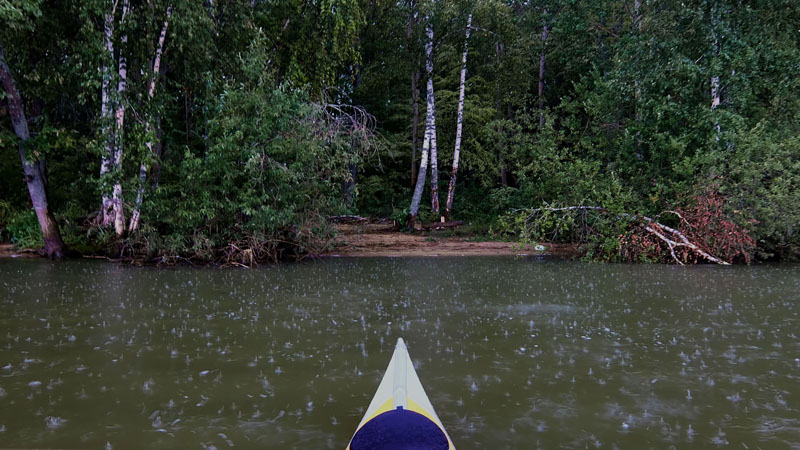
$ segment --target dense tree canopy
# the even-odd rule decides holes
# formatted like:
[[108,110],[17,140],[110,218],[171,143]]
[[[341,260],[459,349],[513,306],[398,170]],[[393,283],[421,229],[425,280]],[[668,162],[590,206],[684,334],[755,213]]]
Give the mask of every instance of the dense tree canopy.
[[[68,246],[83,251],[167,259],[193,257],[208,261],[262,259],[323,249],[331,235],[325,217],[346,213],[407,218],[427,130],[426,29],[433,30],[431,79],[434,98],[439,191],[447,193],[457,136],[462,62],[466,57],[460,159],[452,215],[485,231],[535,239],[578,239],[575,232],[552,233],[552,227],[575,228],[575,221],[546,218],[533,228],[518,212],[544,206],[591,205],[607,210],[655,216],[664,211],[690,210],[709,195],[725,200],[721,214],[755,238],[760,258],[791,257],[800,243],[800,28],[800,3],[790,0],[545,0],[530,2],[491,0],[430,1],[300,0],[93,0],[75,3],[56,0],[0,0],[0,45],[23,106],[31,137],[23,140],[12,126],[14,112],[8,88],[0,105],[0,236],[26,246],[40,246],[41,232],[22,173],[24,163],[40,168],[50,208]],[[417,213],[424,220],[438,219],[426,198]],[[615,244],[624,231],[607,224],[603,234]]]

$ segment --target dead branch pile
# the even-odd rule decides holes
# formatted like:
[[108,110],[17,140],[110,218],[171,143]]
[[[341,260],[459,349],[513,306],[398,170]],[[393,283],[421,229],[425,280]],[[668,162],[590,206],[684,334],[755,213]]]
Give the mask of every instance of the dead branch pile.
[[[629,260],[647,259],[661,261],[670,260],[681,265],[703,261],[727,266],[736,261],[749,263],[755,248],[755,242],[744,229],[732,222],[723,211],[724,199],[712,189],[706,189],[694,199],[692,206],[685,211],[680,209],[663,212],[654,218],[641,214],[611,211],[599,206],[583,205],[563,207],[547,207],[524,210],[524,226],[529,230],[546,220],[552,233],[549,238],[556,242],[559,238],[558,234],[568,229],[579,242],[585,243],[598,234],[597,225],[603,219],[607,225],[610,221],[624,221],[625,231],[618,236],[620,257]],[[677,225],[671,227],[658,220],[665,215],[670,215],[677,220]]]

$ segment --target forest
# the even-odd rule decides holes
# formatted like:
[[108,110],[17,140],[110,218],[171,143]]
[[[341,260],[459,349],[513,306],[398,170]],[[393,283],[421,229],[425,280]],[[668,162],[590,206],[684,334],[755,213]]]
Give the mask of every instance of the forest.
[[272,261],[323,252],[337,239],[332,216],[388,217],[409,233],[424,222],[463,221],[478,238],[579,244],[587,258],[610,261],[747,263],[754,261],[797,259],[800,254],[800,5],[796,0],[459,0],[455,1],[409,0],[0,0],[0,240],[56,258],[77,254],[167,262],[190,261],[217,264],[234,259]]

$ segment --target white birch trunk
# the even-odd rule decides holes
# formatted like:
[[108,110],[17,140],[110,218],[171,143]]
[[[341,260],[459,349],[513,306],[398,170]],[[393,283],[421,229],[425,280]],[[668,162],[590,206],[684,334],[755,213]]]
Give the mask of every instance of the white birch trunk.
[[426,179],[429,154],[431,147],[435,148],[435,108],[433,84],[433,30],[428,16],[426,18],[428,40],[425,47],[426,51],[426,70],[428,75],[427,86],[427,98],[425,131],[419,169],[417,176],[416,184],[409,212],[410,220],[410,226],[416,220]]
[[[431,120],[430,143],[430,153],[429,151],[431,170],[431,200],[432,210],[435,214],[439,212],[438,181],[438,167],[436,121],[436,116],[435,103],[431,99],[432,113]],[[433,97],[433,84],[432,79],[428,81],[432,99]]]
[[427,173],[430,144],[431,131],[430,120],[432,108],[428,101],[426,113],[426,124],[421,154],[419,170],[417,174],[416,183],[409,212],[410,220],[410,226],[416,220],[426,179]]
[[[115,171],[120,175],[122,171],[124,120],[126,111],[126,107],[124,97],[127,86],[127,60],[124,53],[127,40],[127,34],[123,33],[121,37],[121,44],[119,54],[117,97],[117,102],[115,114],[115,125],[116,129],[112,162]],[[125,233],[125,225],[122,194],[122,185],[118,175],[113,187],[112,196],[113,215],[115,232],[118,237]],[[129,0],[124,0],[120,24],[124,25],[125,19],[129,9]]]
[[[114,153],[114,137],[113,106],[111,87],[112,76],[110,67],[107,63],[102,66],[101,110],[102,132],[104,143],[104,151],[101,158],[100,178],[111,172]],[[114,28],[114,17],[116,2],[114,2],[110,11],[105,14],[104,21],[104,32],[106,52],[106,60],[113,62],[114,58],[113,32]],[[100,216],[100,223],[104,226],[109,226],[113,223],[112,202],[107,184],[103,181],[102,190]]]
[[452,168],[445,211],[446,220],[450,220],[459,163],[463,124],[463,114],[465,94],[465,89],[466,67],[468,52],[468,41],[470,36],[472,19],[472,14],[468,14],[466,32],[460,77],[459,98],[457,113],[457,120],[456,135]]
[[426,69],[428,73],[427,92],[427,100],[431,109],[430,126],[431,128],[430,135],[431,193],[432,211],[438,214],[439,210],[438,183],[438,162],[436,132],[434,91],[433,84],[433,50],[434,34],[431,22],[428,21],[426,32],[427,32],[428,42],[426,45]]
[[[160,33],[155,55],[153,67],[153,74],[150,80],[148,88],[148,100],[153,101],[157,78],[160,72],[161,62],[161,58],[163,51],[163,47],[172,11],[172,5],[167,7],[166,18]],[[139,180],[139,184],[137,190],[136,200],[129,225],[129,231],[135,231],[138,227],[140,216],[140,209],[143,197],[148,168],[145,160],[140,163]],[[152,123],[149,119],[146,123],[146,137],[147,135],[146,147],[148,151],[148,156],[155,158],[153,138],[153,127]]]
[[[711,108],[712,112],[716,110],[720,105],[721,101],[720,88],[720,80],[719,76],[712,75],[711,80]],[[718,119],[717,120],[716,115],[714,119],[715,123],[714,125],[715,129],[715,140],[719,143],[721,131],[721,126]]]

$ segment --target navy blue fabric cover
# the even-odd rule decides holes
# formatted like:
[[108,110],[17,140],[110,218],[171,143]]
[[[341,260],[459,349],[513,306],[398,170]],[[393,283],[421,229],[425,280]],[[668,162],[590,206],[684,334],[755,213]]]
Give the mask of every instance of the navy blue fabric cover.
[[351,450],[447,450],[449,446],[446,436],[433,421],[418,413],[400,408],[380,414],[366,423],[354,436],[350,445]]

